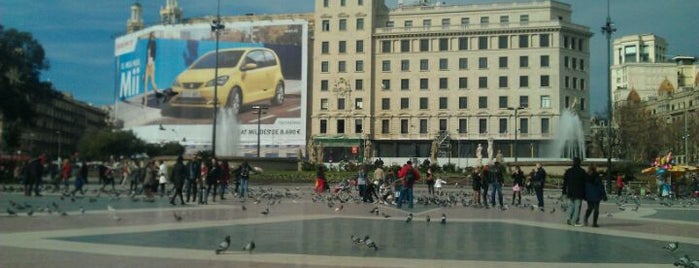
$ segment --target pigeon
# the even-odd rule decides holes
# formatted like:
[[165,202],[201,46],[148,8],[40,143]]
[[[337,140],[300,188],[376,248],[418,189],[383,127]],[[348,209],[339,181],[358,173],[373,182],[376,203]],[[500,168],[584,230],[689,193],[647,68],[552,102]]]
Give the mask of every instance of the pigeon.
[[6,209],[8,210],[6,210],[9,215],[12,216],[16,216],[17,214],[15,211],[9,208]]
[[34,213],[33,207],[32,209],[31,207],[30,211],[27,212],[28,217],[29,216],[32,216]]
[[426,222],[429,224],[431,220],[430,216],[428,214],[426,217]]
[[624,207],[619,207],[617,208],[621,211],[625,211],[627,209]]
[[613,217],[613,214],[611,213],[607,213],[607,217]]
[[60,213],[60,216],[67,216],[68,215],[67,212],[63,211]]
[[378,207],[374,207],[373,209],[368,212],[371,214],[373,214],[379,210],[379,208]]
[[663,245],[663,249],[665,249],[671,252],[673,252],[677,249],[679,245],[678,242],[670,242],[664,246]]
[[85,209],[82,207],[80,207],[80,213],[83,214],[85,213]]
[[107,206],[108,211],[113,212],[114,212],[117,210],[115,209],[110,205]]
[[440,223],[442,224],[446,224],[447,218],[446,219],[446,214],[443,213],[441,217],[441,219]]
[[242,249],[244,251],[248,251],[250,254],[255,249],[255,245],[254,241],[251,240],[250,242],[245,245]]
[[182,216],[177,212],[173,212],[173,216],[175,220],[179,222],[182,221]]
[[555,208],[551,208],[553,209],[549,212],[552,214],[556,212],[556,209]]
[[224,251],[225,251],[229,248],[230,244],[230,235],[227,235],[221,243],[220,241],[220,243],[215,251],[215,252],[217,255]]
[[381,212],[383,213],[381,213],[384,218],[388,218],[392,217],[388,214]]
[[372,248],[376,251],[378,248],[375,242],[367,235],[365,235],[364,242],[367,247]]
[[638,211],[639,207],[637,204],[633,209],[632,207],[632,211]]
[[684,255],[684,256],[679,258],[679,259],[674,262],[674,266],[679,267],[692,267],[690,266],[692,262],[689,257],[688,255]]
[[344,206],[342,205],[340,206],[336,208],[335,207],[335,212],[339,212],[343,210]]
[[699,268],[699,260],[695,260],[691,262],[689,267],[695,268]]
[[411,213],[409,213],[408,217],[407,217],[405,222],[408,223],[410,223],[411,222],[413,218],[413,214]]
[[241,208],[244,212],[245,211],[248,209],[243,205],[242,204]]
[[354,235],[350,235],[352,236],[350,237],[354,245],[355,244],[359,244],[363,243],[363,241],[360,237],[356,236],[353,234]]
[[260,214],[267,215],[269,214],[269,208],[266,208],[264,211],[260,212]]
[[112,219],[118,222],[122,220],[122,218],[115,214],[114,214],[110,217],[112,217]]

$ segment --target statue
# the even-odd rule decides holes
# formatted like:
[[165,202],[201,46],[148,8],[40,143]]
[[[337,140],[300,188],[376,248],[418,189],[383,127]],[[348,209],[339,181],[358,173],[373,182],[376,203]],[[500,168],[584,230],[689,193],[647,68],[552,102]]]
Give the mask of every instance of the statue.
[[503,162],[504,164],[504,157],[501,151],[502,150],[498,150],[495,158],[497,163],[498,162],[502,164]]
[[479,143],[476,150],[476,154],[477,162],[476,161],[477,166],[482,166],[482,149],[483,149],[480,143]]
[[492,138],[488,138],[488,149],[487,147],[488,153],[488,162],[492,162],[492,161],[494,158],[495,157],[494,152],[493,140]]

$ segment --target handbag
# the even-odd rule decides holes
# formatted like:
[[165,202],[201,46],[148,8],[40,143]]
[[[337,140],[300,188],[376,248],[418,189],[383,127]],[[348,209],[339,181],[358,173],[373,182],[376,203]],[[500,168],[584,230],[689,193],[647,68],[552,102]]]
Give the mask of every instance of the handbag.
[[521,187],[517,184],[515,184],[512,188],[513,191],[517,192],[521,191]]

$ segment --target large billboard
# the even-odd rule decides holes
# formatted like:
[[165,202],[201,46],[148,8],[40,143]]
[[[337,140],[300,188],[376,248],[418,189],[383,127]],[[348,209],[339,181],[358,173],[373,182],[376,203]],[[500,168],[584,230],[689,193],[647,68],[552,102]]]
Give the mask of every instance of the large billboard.
[[[261,157],[296,157],[305,146],[308,25],[307,21],[293,20],[274,20],[224,23],[225,28],[219,32],[218,40],[208,23],[155,26],[117,38],[115,45],[116,91],[115,116],[120,125],[150,143],[180,142],[190,152],[211,149],[214,129],[216,129],[216,154],[222,156],[256,156],[259,148]],[[214,107],[216,107],[216,123],[214,128]]]

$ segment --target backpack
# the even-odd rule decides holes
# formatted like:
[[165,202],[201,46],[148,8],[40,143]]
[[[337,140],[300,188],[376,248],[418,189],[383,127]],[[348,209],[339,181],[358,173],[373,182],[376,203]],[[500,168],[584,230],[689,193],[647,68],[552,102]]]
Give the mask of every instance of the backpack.
[[406,182],[409,184],[413,184],[415,180],[415,176],[414,173],[413,168],[409,168],[408,170],[407,168],[407,172],[405,176]]

